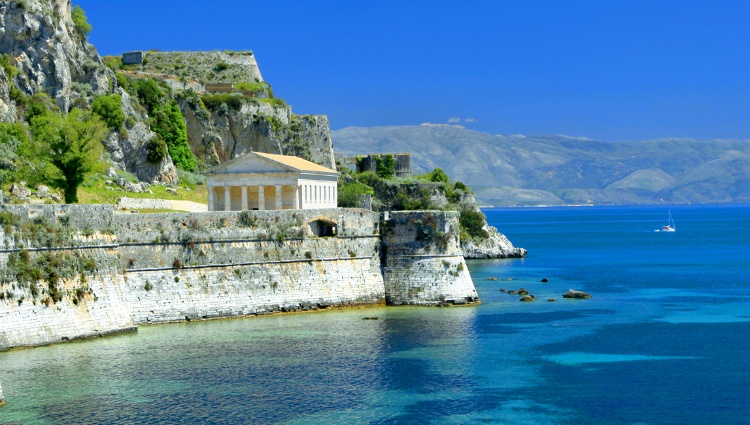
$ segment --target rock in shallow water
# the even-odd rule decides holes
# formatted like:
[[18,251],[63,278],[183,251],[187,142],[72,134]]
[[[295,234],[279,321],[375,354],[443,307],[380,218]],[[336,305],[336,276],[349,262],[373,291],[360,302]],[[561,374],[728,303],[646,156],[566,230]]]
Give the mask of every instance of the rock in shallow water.
[[581,291],[577,291],[572,289],[570,289],[562,296],[565,298],[571,298],[586,299],[591,298],[591,295],[587,293]]

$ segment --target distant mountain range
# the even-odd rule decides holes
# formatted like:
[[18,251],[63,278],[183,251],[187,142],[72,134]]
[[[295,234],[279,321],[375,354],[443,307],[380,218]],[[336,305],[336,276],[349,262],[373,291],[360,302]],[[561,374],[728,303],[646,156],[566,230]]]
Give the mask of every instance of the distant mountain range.
[[414,173],[425,172],[437,168],[443,168],[451,178],[471,186],[481,205],[512,206],[518,205],[623,204],[744,203],[750,203],[750,140],[717,140],[663,139],[634,142],[606,142],[562,136],[495,135],[468,130],[458,126],[436,125],[382,127],[350,127],[332,132],[335,152],[347,154],[411,152]]

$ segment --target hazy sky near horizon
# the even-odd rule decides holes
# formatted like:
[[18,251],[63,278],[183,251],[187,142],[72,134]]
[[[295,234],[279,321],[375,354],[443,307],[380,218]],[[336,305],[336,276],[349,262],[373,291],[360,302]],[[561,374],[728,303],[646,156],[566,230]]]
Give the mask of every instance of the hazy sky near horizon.
[[656,0],[610,1],[606,0],[368,1],[263,1],[229,0],[212,2],[189,0],[72,0],[84,9],[93,28],[89,38],[101,55],[117,55],[130,50],[254,50],[263,77],[297,114],[327,114],[334,130],[350,126],[411,125],[425,123],[457,124],[479,131],[504,134],[562,134],[614,141],[667,137],[714,138],[750,138],[750,1]]

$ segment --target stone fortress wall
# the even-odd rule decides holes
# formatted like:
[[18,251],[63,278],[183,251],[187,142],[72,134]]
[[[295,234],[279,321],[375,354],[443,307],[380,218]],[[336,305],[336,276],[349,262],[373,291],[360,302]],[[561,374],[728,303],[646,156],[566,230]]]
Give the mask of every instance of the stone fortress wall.
[[138,329],[138,325],[352,306],[418,304],[464,303],[478,300],[458,245],[458,216],[453,212],[394,213],[383,222],[378,213],[359,209],[336,209],[152,214],[116,213],[111,206],[81,205],[8,205],[0,207],[0,294],[0,350],[21,346],[35,346]]
[[417,305],[458,304],[474,303],[479,300],[460,246],[459,211],[400,211],[389,213],[382,230],[383,238],[381,258],[387,303],[391,305],[413,304]]

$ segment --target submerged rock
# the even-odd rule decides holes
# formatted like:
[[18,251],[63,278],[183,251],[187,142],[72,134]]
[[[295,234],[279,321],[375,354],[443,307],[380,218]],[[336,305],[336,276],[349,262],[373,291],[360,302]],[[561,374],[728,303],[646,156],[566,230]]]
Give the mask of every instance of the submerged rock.
[[570,289],[562,296],[565,298],[571,298],[586,299],[591,298],[591,295],[585,292]]
[[535,296],[533,295],[526,295],[522,297],[521,296],[520,301],[525,302],[535,301]]

